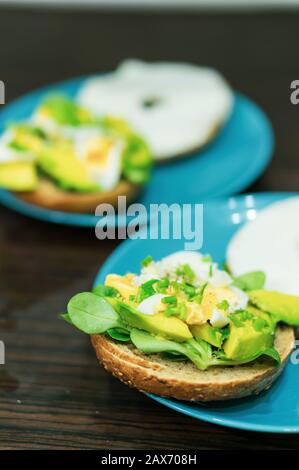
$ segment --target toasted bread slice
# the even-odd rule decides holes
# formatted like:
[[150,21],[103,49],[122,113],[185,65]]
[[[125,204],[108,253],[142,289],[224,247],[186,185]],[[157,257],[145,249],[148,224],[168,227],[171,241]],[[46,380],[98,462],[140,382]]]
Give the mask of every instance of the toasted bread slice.
[[198,370],[191,362],[176,362],[165,359],[160,355],[146,355],[139,352],[132,344],[116,342],[104,335],[93,335],[91,339],[98,358],[106,370],[125,383],[142,391],[183,400],[196,401],[212,401],[246,397],[253,394],[257,394],[264,390],[269,388],[282,371],[294,346],[294,330],[287,326],[278,326],[276,334],[275,345],[281,357],[281,365],[277,368],[271,359],[264,356],[254,362],[239,366],[212,367],[205,371]]
[[37,189],[31,192],[19,192],[15,193],[16,196],[29,203],[49,209],[61,211],[71,212],[92,213],[98,205],[104,203],[108,203],[117,208],[118,196],[126,196],[128,203],[137,197],[141,190],[141,186],[133,184],[125,180],[121,180],[115,188],[109,191],[105,191],[92,193],[81,193],[63,190],[56,186],[49,180],[43,179],[40,183]]

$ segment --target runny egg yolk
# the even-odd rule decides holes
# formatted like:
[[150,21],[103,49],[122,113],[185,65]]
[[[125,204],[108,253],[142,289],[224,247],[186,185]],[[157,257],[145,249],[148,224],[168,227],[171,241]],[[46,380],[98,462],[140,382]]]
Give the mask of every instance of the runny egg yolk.
[[83,158],[87,165],[96,167],[104,169],[107,165],[110,152],[113,146],[113,142],[110,138],[98,137],[90,140],[87,144]]

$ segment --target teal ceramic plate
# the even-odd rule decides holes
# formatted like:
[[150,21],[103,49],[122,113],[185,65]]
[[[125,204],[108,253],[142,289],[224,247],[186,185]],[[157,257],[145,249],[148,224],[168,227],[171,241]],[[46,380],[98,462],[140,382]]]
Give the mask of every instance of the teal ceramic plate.
[[[216,424],[247,430],[280,433],[299,433],[299,365],[293,365],[289,363],[281,376],[270,389],[255,397],[211,404],[189,404],[185,402],[149,395],[149,397],[168,407],[187,415]],[[211,254],[214,259],[219,262],[224,262],[227,244],[236,230],[248,220],[248,212],[252,218],[253,209],[258,212],[271,203],[295,195],[290,193],[263,193],[265,194],[245,195],[230,198],[211,201],[204,205],[204,242],[202,251]],[[133,241],[129,240],[121,244],[104,264],[97,277],[95,283],[103,282],[107,274],[113,272],[122,274],[128,271],[134,272],[138,270],[142,259],[149,254],[158,259],[172,252],[183,249],[183,240],[137,240]]]
[[[156,166],[151,180],[139,201],[148,207],[150,203],[193,203],[197,201],[214,197],[234,194],[248,187],[263,171],[271,158],[273,147],[273,134],[269,121],[261,109],[253,102],[244,96],[236,94],[232,115],[218,136],[204,149],[191,156]],[[5,123],[29,117],[35,108],[47,94],[55,92],[62,92],[71,97],[75,97],[85,78],[77,78],[40,89],[23,96],[12,103],[4,107],[0,114],[0,133],[4,129]],[[77,214],[50,210],[42,208],[23,202],[8,191],[0,190],[0,203],[27,216],[62,224],[94,227],[99,218],[91,214]],[[109,218],[107,224],[111,227],[115,225],[124,226],[127,222],[126,216],[119,219]]]

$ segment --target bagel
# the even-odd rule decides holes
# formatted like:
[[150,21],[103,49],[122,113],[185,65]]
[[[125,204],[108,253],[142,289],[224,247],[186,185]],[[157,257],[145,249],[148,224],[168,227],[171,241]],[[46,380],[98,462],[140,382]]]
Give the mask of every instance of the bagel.
[[140,391],[182,400],[207,402],[240,398],[258,394],[264,390],[268,389],[284,369],[290,354],[294,346],[294,329],[288,326],[279,325],[276,331],[275,346],[281,357],[281,364],[276,367],[269,358],[264,356],[250,363],[238,366],[214,366],[203,372],[190,362],[176,362],[165,358],[159,354],[146,355],[137,350],[131,343],[123,343],[117,342],[105,335],[92,335],[91,340],[98,359],[107,371],[130,387],[136,388]]

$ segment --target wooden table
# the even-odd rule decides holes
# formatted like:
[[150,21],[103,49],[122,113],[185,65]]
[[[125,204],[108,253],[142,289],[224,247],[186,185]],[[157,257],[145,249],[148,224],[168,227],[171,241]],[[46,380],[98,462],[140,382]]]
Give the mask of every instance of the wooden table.
[[[186,417],[162,407],[141,394],[126,387],[110,376],[98,366],[88,338],[57,319],[57,314],[65,310],[67,299],[79,290],[89,289],[99,267],[116,246],[116,242],[102,243],[96,239],[92,230],[57,226],[28,219],[0,207],[0,338],[6,342],[7,366],[0,366],[0,448],[5,449],[90,449],[226,449],[249,448],[254,449],[299,448],[299,436],[257,434],[222,428]],[[121,60],[128,56],[151,60],[158,59],[183,60],[206,64],[219,68],[236,88],[260,103],[271,118],[276,133],[277,143],[274,159],[265,174],[254,186],[254,190],[297,190],[299,178],[299,139],[298,132],[299,108],[290,104],[289,89],[290,81],[299,77],[299,67],[296,48],[299,37],[299,15],[291,14],[210,15],[118,14],[18,11],[3,9],[0,13],[0,78],[6,82],[7,101],[29,90],[54,81],[92,72],[111,69]]]

